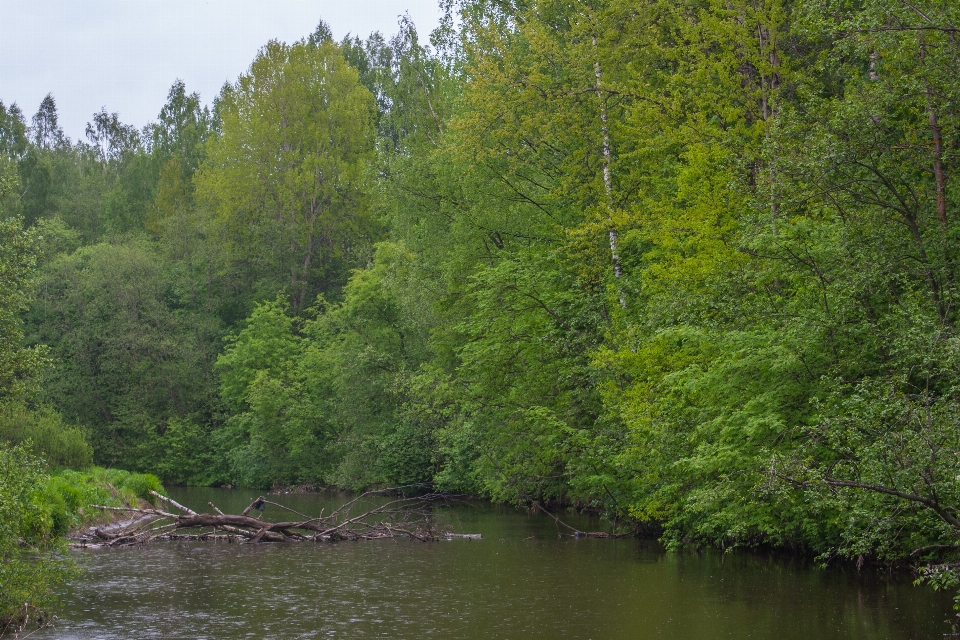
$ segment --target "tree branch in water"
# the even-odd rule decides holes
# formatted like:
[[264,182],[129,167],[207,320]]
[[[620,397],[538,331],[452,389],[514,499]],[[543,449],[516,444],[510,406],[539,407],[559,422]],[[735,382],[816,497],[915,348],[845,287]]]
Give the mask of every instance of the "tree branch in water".
[[[406,537],[426,541],[454,538],[480,538],[480,534],[455,534],[434,521],[433,512],[435,507],[454,500],[455,496],[437,493],[408,496],[401,491],[411,486],[365,492],[327,515],[312,517],[260,496],[239,514],[226,514],[211,503],[207,503],[215,513],[199,513],[161,494],[150,491],[158,500],[175,508],[181,514],[150,508],[91,506],[98,509],[127,512],[138,515],[132,520],[108,527],[97,528],[74,538],[79,545],[124,546],[144,544],[157,540],[197,540],[263,542],[297,542],[302,541],[325,542],[340,540],[362,540]],[[262,517],[263,507],[268,504],[301,516],[299,520],[269,522],[248,514],[257,509]],[[386,501],[362,511],[358,509],[368,498],[393,496]]]

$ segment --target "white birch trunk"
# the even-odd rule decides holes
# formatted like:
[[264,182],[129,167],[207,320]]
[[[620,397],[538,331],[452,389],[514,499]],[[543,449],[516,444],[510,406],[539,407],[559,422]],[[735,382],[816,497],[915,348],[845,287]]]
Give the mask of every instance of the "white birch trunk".
[[[614,205],[611,169],[612,156],[609,131],[608,115],[605,98],[601,90],[602,77],[601,68],[599,60],[595,60],[594,65],[596,88],[597,95],[600,102],[600,114],[601,122],[603,158],[602,162],[603,168],[603,179],[606,199],[607,215],[610,226],[608,233],[615,276],[619,282],[622,277],[622,268],[620,262],[618,242],[618,233],[614,227],[612,214]],[[620,304],[622,308],[626,309],[626,300],[621,284],[618,282],[617,286]],[[595,51],[597,47],[597,41],[595,35],[592,41]]]

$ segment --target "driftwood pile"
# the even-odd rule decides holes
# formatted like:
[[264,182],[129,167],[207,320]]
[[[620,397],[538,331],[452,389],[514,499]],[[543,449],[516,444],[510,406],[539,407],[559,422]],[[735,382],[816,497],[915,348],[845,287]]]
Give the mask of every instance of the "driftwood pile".
[[[114,547],[145,544],[157,540],[193,540],[239,542],[323,542],[343,540],[366,540],[404,537],[425,541],[455,538],[481,538],[479,534],[455,534],[433,520],[432,511],[435,506],[449,500],[450,496],[434,493],[412,496],[397,495],[398,489],[366,492],[326,515],[310,516],[260,496],[238,514],[226,514],[212,503],[207,503],[214,513],[199,513],[157,492],[149,491],[163,505],[170,509],[90,505],[96,509],[131,513],[132,519],[108,526],[95,528],[74,537],[77,546],[105,546]],[[298,519],[275,522],[261,520],[266,504],[294,514]],[[392,496],[373,508],[366,498]],[[369,508],[362,511],[361,504]]]

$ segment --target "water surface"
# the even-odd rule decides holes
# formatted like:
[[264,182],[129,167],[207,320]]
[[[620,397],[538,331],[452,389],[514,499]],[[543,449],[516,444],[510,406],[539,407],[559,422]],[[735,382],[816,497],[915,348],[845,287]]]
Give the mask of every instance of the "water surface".
[[[56,628],[36,634],[37,638],[461,638],[706,639],[711,638],[842,639],[902,639],[943,638],[952,603],[949,595],[872,575],[840,570],[821,571],[806,563],[747,554],[690,553],[668,554],[652,541],[558,538],[555,523],[544,516],[482,505],[445,512],[460,532],[483,534],[484,539],[423,543],[409,540],[298,544],[154,543],[151,547],[76,551],[83,573],[63,595],[63,617]],[[172,497],[197,510],[209,511],[208,499],[227,512],[238,512],[256,496],[255,492],[208,489],[171,490]],[[306,514],[344,502],[342,497],[317,494],[272,497]],[[580,529],[597,529],[601,524],[578,519]],[[265,519],[282,519],[268,506]]]

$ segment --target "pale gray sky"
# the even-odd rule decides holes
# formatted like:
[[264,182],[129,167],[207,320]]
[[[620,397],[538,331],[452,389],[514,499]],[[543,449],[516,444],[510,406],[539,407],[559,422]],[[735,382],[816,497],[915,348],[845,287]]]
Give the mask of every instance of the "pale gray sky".
[[183,78],[189,92],[198,91],[208,105],[226,80],[233,80],[249,66],[257,50],[270,39],[292,42],[311,33],[321,17],[329,24],[337,40],[349,32],[364,37],[378,30],[388,37],[396,33],[398,17],[407,11],[424,37],[437,26],[440,15],[437,0],[312,0],[0,0],[0,98],[5,104],[18,103],[29,120],[48,91],[55,96],[62,126],[71,140],[83,139],[86,124],[103,105],[111,112],[119,112],[122,121],[140,127],[156,117],[175,78]]

